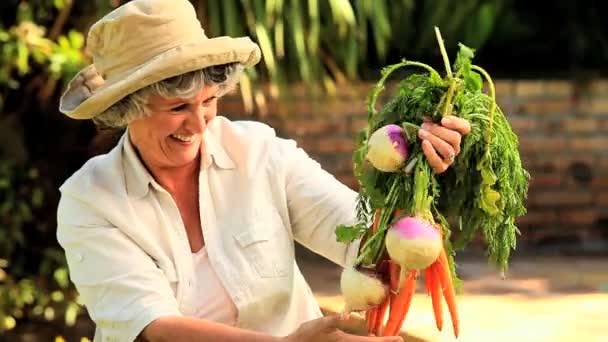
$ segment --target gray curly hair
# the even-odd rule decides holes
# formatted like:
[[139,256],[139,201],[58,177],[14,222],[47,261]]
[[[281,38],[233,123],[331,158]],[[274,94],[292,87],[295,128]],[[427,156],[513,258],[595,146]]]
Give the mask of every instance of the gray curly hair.
[[169,78],[145,87],[125,97],[100,114],[93,118],[95,125],[101,128],[124,128],[133,120],[150,115],[149,109],[147,106],[148,100],[151,96],[158,95],[168,99],[178,97],[187,99],[196,96],[204,86],[213,85],[218,85],[219,89],[216,96],[220,97],[232,91],[236,86],[243,71],[243,66],[237,62],[228,64],[213,66]]

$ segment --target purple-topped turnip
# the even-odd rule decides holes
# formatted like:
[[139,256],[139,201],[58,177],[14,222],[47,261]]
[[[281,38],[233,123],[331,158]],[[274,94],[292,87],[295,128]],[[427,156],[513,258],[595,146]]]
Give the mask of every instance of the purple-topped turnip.
[[386,234],[385,243],[386,248],[389,255],[392,260],[400,265],[402,275],[408,271],[425,269],[438,259],[443,246],[440,232],[430,223],[423,219],[416,217],[406,216],[391,225]]
[[409,153],[409,146],[404,129],[398,125],[390,124],[377,129],[370,137],[368,143],[368,150],[366,158],[376,169],[385,172],[396,172],[403,168],[404,164],[408,157]]

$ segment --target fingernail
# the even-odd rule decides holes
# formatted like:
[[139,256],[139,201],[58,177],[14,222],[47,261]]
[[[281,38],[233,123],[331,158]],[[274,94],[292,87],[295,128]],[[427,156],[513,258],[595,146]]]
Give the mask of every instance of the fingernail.
[[419,129],[419,136],[421,139],[425,139],[428,138],[428,133],[425,129],[421,129],[420,131]]
[[453,121],[449,118],[445,117],[442,120],[442,124],[449,124]]
[[429,123],[423,123],[421,126],[421,128],[425,130],[429,130],[431,128],[431,124]]

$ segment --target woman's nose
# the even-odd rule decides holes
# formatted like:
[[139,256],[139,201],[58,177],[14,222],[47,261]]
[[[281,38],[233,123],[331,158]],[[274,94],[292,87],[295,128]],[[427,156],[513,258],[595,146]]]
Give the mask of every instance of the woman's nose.
[[188,116],[187,123],[187,128],[194,132],[199,133],[203,133],[206,128],[205,110],[201,106],[195,105],[191,111],[191,115]]

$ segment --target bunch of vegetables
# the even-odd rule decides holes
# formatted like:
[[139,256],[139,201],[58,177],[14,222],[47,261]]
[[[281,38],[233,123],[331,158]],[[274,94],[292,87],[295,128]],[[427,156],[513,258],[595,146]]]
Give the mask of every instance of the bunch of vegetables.
[[[357,210],[358,222],[351,226],[340,225],[336,229],[337,240],[346,243],[361,239],[359,253],[353,267],[344,270],[340,281],[347,311],[365,311],[369,335],[391,336],[398,334],[405,319],[415,291],[417,278],[424,273],[425,289],[431,299],[437,328],[441,331],[443,324],[443,299],[447,304],[455,336],[459,335],[459,321],[455,298],[460,286],[453,259],[455,249],[462,249],[481,231],[487,245],[489,260],[504,274],[507,268],[511,250],[515,248],[518,231],[514,220],[527,212],[524,204],[528,189],[529,174],[522,166],[518,149],[518,139],[500,108],[496,104],[493,82],[487,72],[471,63],[475,52],[461,43],[452,69],[439,29],[435,29],[446,72],[445,78],[427,64],[406,60],[383,69],[381,78],[371,92],[368,101],[368,126],[358,134],[354,156],[354,170],[360,186]],[[424,157],[417,131],[424,121],[440,122],[447,114],[462,117],[471,124],[471,133],[463,137],[461,151],[450,168],[442,174],[435,174]],[[396,94],[377,112],[376,101],[389,75],[398,69],[409,66],[425,69],[425,74],[413,74],[400,81]],[[483,92],[483,78],[488,82],[489,94]]]

